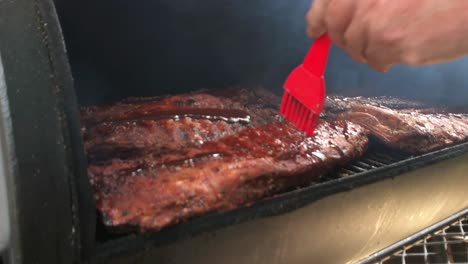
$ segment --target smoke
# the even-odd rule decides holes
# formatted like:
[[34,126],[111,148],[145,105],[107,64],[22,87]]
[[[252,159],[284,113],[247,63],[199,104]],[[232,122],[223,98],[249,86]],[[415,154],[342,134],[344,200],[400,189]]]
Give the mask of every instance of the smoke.
[[393,68],[386,74],[382,74],[372,70],[366,65],[358,64],[351,60],[348,55],[341,50],[334,48],[330,57],[327,74],[327,83],[330,90],[337,93],[342,93],[350,95],[394,95],[424,101],[453,105],[467,105],[468,101],[468,59],[466,58],[447,63],[421,67],[413,67],[398,65]]
[[[312,41],[305,36],[305,16],[311,0],[205,0],[201,2],[194,0],[166,0],[129,2],[125,0],[81,0],[59,15],[68,20],[63,25],[68,49],[71,55],[75,79],[79,85],[77,92],[80,102],[105,101],[131,96],[146,96],[182,92],[203,87],[220,87],[236,84],[260,84],[279,90],[292,69],[301,62]],[[446,64],[417,68],[397,66],[385,75],[375,72],[364,65],[355,64],[342,50],[333,48],[327,70],[327,91],[355,95],[395,95],[422,100],[464,105],[468,95],[466,72],[467,59]],[[61,3],[73,5],[74,0]]]

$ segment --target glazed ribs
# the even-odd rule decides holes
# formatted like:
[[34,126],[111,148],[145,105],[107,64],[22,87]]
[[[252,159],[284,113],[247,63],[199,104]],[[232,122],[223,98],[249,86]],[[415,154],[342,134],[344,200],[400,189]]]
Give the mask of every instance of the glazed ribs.
[[437,107],[421,103],[408,101],[392,97],[372,98],[337,98],[330,97],[328,100],[328,106],[327,111],[331,112],[332,119],[347,120],[360,125],[370,130],[371,134],[390,147],[408,152],[414,154],[422,154],[466,141],[468,138],[468,115],[460,111],[456,112],[447,108]]
[[207,91],[163,97],[129,99],[109,106],[94,107],[86,107],[81,110],[82,132],[86,153],[91,161],[104,160],[117,157],[124,158],[136,157],[149,152],[168,152],[189,146],[200,146],[203,142],[214,140],[237,132],[248,127],[253,127],[269,123],[277,119],[275,106],[279,103],[278,98],[259,88],[246,90],[242,89],[232,88],[219,92]]
[[205,213],[232,209],[249,205],[261,199],[318,181],[320,177],[332,172],[337,166],[343,166],[364,153],[368,143],[367,129],[346,121],[320,121],[314,137],[307,137],[290,123],[277,116],[278,97],[261,90],[233,90],[224,93],[202,92],[174,96],[132,100],[118,103],[111,106],[86,108],[82,109],[83,134],[89,159],[88,173],[94,190],[97,207],[107,227],[136,227],[142,230],[157,230]]
[[328,97],[323,117],[316,129],[313,137],[307,137],[292,124],[277,115],[280,98],[262,89],[231,88],[221,91],[202,91],[171,96],[129,99],[108,106],[84,107],[81,112],[82,132],[89,163],[88,172],[98,209],[106,226],[110,228],[132,227],[142,230],[157,230],[206,213],[229,210],[250,205],[259,200],[274,196],[299,187],[306,186],[363,155],[368,147],[369,133],[389,147],[417,154],[424,153],[465,141],[468,137],[468,115],[425,104],[392,97],[350,98],[335,96]]
[[346,97],[338,95],[328,95],[324,107],[324,111],[328,113],[339,113],[349,111],[354,107],[358,107],[364,105],[368,105],[387,108],[395,110],[408,109],[422,109],[435,108],[435,106],[426,103],[414,101],[409,100],[396,97],[389,96],[371,97]]
[[137,226],[144,230],[150,229],[156,230],[192,217],[214,211],[227,210],[248,205],[260,199],[292,188],[306,185],[316,181],[339,165],[344,165],[365,153],[368,140],[365,129],[346,121],[329,122],[323,120],[316,129],[316,135],[310,138],[306,137],[289,122],[281,121],[254,128],[247,128],[235,134],[205,143],[196,148],[184,148],[169,154],[148,154],[140,158],[128,160],[115,159],[103,163],[91,164],[88,170],[95,193],[98,208],[103,215],[107,226]]

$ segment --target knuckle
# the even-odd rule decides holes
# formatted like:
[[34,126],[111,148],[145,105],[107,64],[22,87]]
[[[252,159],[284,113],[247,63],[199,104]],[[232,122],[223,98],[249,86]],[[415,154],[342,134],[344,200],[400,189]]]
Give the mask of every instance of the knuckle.
[[403,64],[414,66],[420,65],[423,63],[423,59],[419,53],[415,51],[411,50],[407,50],[409,51],[404,52],[401,57],[401,60]]
[[330,1],[327,8],[326,13],[328,17],[334,17],[334,15],[340,15],[339,8],[339,2],[337,1]]
[[393,46],[398,44],[399,43],[404,39],[404,35],[402,30],[400,29],[390,29],[382,28],[377,30],[376,30],[374,37],[376,41],[380,44]]
[[369,66],[375,70],[382,72],[386,67],[386,65],[391,65],[391,62],[388,57],[384,53],[380,52],[380,49],[373,49],[370,51],[366,52],[366,59]]
[[342,4],[339,0],[335,0],[330,2],[327,9],[326,14],[327,25],[331,30],[335,31],[342,32],[345,27],[344,19],[343,16],[344,16],[342,8],[343,8]]
[[348,48],[354,50],[352,51],[356,51],[353,49],[358,49],[362,47],[357,47],[356,42],[356,36],[352,35],[355,34],[348,31],[343,35],[343,42]]

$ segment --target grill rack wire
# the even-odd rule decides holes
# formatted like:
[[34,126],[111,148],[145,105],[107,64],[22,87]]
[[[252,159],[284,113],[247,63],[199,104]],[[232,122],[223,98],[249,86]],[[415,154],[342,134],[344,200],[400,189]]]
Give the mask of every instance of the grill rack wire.
[[345,178],[356,175],[361,173],[365,173],[376,169],[400,162],[404,161],[415,156],[396,150],[392,150],[374,142],[371,142],[370,148],[364,156],[358,159],[343,167],[341,167],[334,172],[321,178],[321,182],[326,182],[334,179],[341,178]]
[[342,177],[350,176],[359,173],[364,172],[381,167],[394,163],[404,160],[410,157],[409,155],[399,152],[395,151],[391,151],[387,153],[381,152],[376,152],[372,151],[361,159],[341,169],[337,172],[337,176]]
[[437,231],[426,234],[420,239],[414,242],[404,245],[390,253],[383,255],[379,252],[373,255],[376,256],[381,256],[379,260],[375,260],[371,262],[365,260],[359,263],[397,264],[468,264],[468,210],[465,210],[465,214],[457,220],[448,225],[445,226]]

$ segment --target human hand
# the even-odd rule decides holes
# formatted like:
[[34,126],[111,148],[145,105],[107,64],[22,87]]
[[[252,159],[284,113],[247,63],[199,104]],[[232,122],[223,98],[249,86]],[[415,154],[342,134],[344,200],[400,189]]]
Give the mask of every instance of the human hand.
[[377,71],[386,72],[393,64],[424,65],[447,61],[468,54],[468,0],[463,0],[314,0],[307,16],[308,36],[316,38],[327,31],[334,44],[346,50],[353,59],[359,62],[368,64]]

